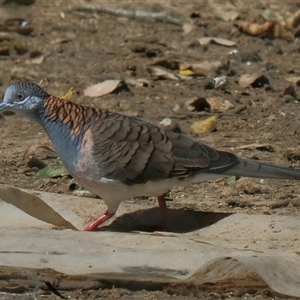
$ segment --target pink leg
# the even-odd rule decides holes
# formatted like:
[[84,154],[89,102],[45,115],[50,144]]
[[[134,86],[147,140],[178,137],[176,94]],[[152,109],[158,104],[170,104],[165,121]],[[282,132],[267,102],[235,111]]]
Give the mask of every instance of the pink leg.
[[109,213],[107,210],[103,215],[98,218],[87,226],[83,228],[83,231],[93,231],[97,230],[98,227],[113,216],[116,214],[114,213]]
[[163,210],[167,209],[167,207],[165,197],[167,194],[168,193],[166,193],[162,195],[157,197],[158,203],[160,208],[165,209]]
[[167,228],[167,221],[168,207],[167,207],[165,198],[168,193],[166,193],[162,195],[157,197],[158,202],[159,206],[162,210],[162,221],[159,227],[158,226],[158,230],[166,230]]

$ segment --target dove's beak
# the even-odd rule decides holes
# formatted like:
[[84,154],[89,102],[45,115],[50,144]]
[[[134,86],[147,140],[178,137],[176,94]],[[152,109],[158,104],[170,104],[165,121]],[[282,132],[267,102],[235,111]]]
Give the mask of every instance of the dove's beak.
[[10,108],[10,106],[8,102],[1,102],[0,105],[0,111],[2,111],[6,110]]

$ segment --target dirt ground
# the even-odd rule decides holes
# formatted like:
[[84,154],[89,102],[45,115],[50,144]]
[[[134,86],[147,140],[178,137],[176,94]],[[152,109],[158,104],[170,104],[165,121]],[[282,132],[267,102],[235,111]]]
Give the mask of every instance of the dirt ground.
[[[61,96],[74,86],[72,101],[137,117],[158,125],[165,118],[171,118],[181,132],[213,147],[234,153],[246,158],[252,158],[292,167],[300,167],[299,114],[299,96],[292,94],[283,96],[284,92],[291,84],[299,93],[299,85],[288,82],[288,78],[300,76],[299,60],[300,44],[298,40],[288,41],[280,38],[256,37],[243,33],[230,21],[224,21],[215,13],[224,3],[208,1],[190,2],[161,1],[159,5],[148,2],[113,2],[40,0],[29,6],[17,5],[10,1],[1,7],[2,20],[24,18],[33,31],[21,34],[13,30],[0,31],[1,92],[3,93],[8,84],[17,80],[30,80],[40,84],[51,94]],[[267,180],[242,178],[231,182],[225,180],[192,185],[185,188],[175,188],[170,195],[169,206],[173,208],[188,208],[201,211],[226,212],[242,212],[251,214],[267,214],[300,215],[300,188],[297,182],[286,180]],[[67,177],[46,179],[38,177],[35,172],[24,172],[29,168],[22,155],[30,145],[43,145],[52,146],[47,136],[39,126],[18,115],[0,115],[0,183],[22,188],[69,194],[71,179]],[[164,287],[157,290],[134,290],[118,287],[95,290],[63,292],[64,297],[79,299],[277,299],[276,295],[265,289],[236,290],[209,286],[180,289]],[[92,11],[75,11],[70,8],[79,3],[97,3],[110,8],[122,7],[128,10],[173,12],[187,19],[193,16],[194,26],[189,33],[184,33],[182,24],[175,24],[145,19],[141,20]],[[191,113],[187,108],[186,102],[199,97],[219,97],[229,101],[236,107],[226,112],[213,114],[219,116],[217,127],[215,131],[197,135],[190,128],[194,122],[207,118],[210,114]],[[152,62],[161,60],[194,64],[202,61],[219,62],[219,67],[206,71],[206,77],[173,80],[160,78],[148,72]],[[228,2],[238,14],[238,21],[251,21],[260,20],[260,15],[266,8],[278,12],[285,18],[290,16],[300,8],[300,1],[256,1],[251,4],[238,0]],[[145,79],[146,86],[131,85],[100,98],[90,98],[82,94],[87,86],[109,79],[129,79]],[[240,77],[245,74],[265,75],[269,80],[269,84],[255,88],[237,89]],[[224,38],[238,43],[234,48],[216,44],[200,45],[198,38],[206,36]],[[210,79],[224,74],[228,82],[224,88],[209,88]],[[59,159],[39,150],[36,157],[52,165],[60,164]],[[238,147],[255,143],[268,145],[261,149],[242,149]],[[148,198],[149,207],[157,205],[155,198]],[[177,69],[160,67],[174,74],[179,74]],[[47,299],[61,299],[53,294]]]

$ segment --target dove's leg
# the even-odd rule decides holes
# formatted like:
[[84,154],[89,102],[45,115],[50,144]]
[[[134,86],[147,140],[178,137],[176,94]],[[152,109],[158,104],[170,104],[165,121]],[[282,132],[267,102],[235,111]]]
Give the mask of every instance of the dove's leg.
[[165,209],[163,210],[167,209],[166,201],[165,196],[169,193],[166,193],[162,195],[157,197],[158,203],[160,208]]
[[156,230],[161,230],[165,231],[167,228],[167,220],[168,208],[166,204],[166,200],[165,198],[168,193],[166,193],[162,195],[157,197],[158,202],[159,206],[162,210],[162,220],[160,224]]
[[110,213],[109,211],[106,211],[104,214],[88,225],[89,226],[84,227],[83,231],[93,231],[97,230],[98,227],[106,221],[115,215],[115,211],[114,213]]

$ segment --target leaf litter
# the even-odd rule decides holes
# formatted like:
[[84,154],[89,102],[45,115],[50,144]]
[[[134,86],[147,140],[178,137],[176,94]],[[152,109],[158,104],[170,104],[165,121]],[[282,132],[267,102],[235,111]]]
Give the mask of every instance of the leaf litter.
[[243,32],[253,36],[264,37],[274,39],[278,38],[283,39],[290,41],[295,40],[295,34],[299,29],[298,27],[300,23],[300,10],[296,11],[291,17],[284,19],[280,14],[280,13],[269,10],[265,10],[262,15],[266,21],[262,23],[245,21],[235,22],[235,26],[236,26]]
[[89,86],[84,90],[84,94],[85,96],[94,97],[99,97],[103,96],[112,92],[119,86],[120,86],[121,82],[120,80],[106,80],[106,81]]
[[214,131],[217,127],[218,121],[218,116],[212,116],[204,120],[198,121],[193,123],[191,127],[192,131],[196,134],[201,134],[210,132]]

